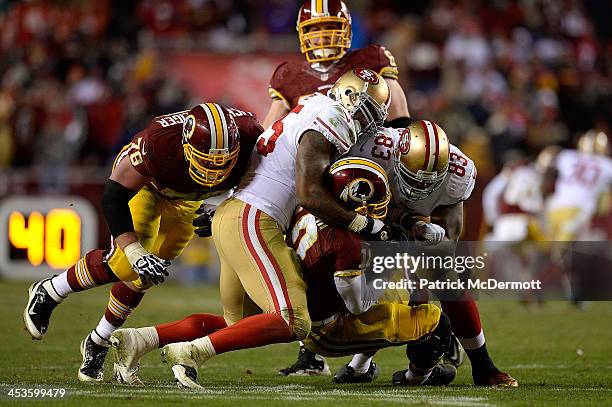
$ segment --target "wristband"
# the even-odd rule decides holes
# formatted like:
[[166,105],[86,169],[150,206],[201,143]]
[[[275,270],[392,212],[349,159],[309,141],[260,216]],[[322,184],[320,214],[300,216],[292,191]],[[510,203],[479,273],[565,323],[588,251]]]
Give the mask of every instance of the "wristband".
[[126,246],[123,251],[130,264],[133,266],[136,261],[140,258],[150,253],[137,241]]

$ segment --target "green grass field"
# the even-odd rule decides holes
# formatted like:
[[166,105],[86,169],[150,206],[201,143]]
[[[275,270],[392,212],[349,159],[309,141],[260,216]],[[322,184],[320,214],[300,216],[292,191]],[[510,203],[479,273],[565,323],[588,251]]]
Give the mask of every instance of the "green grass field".
[[[221,355],[208,362],[200,369],[200,382],[206,389],[201,392],[182,391],[174,385],[169,367],[161,363],[158,352],[151,353],[143,361],[141,377],[148,385],[144,387],[113,385],[111,356],[107,361],[104,384],[87,386],[78,382],[76,375],[80,363],[79,342],[98,322],[107,300],[108,288],[99,288],[88,293],[74,294],[55,311],[47,337],[42,341],[32,341],[23,327],[21,314],[25,305],[27,284],[0,282],[0,319],[1,323],[0,372],[0,404],[28,405],[53,402],[68,406],[113,405],[145,406],[177,404],[190,405],[263,405],[267,407],[291,405],[313,406],[349,404],[353,406],[396,405],[450,405],[473,406],[522,405],[612,405],[612,303],[591,303],[586,312],[575,310],[566,302],[552,302],[540,307],[526,308],[514,302],[481,303],[481,312],[489,349],[499,367],[511,373],[520,383],[520,389],[503,389],[477,388],[471,385],[469,361],[461,367],[456,381],[448,388],[393,388],[389,379],[394,371],[405,368],[406,358],[402,347],[381,351],[376,359],[382,371],[379,379],[371,385],[334,386],[328,377],[283,378],[276,375],[277,369],[293,362],[298,347],[294,344],[277,345]],[[205,286],[189,287],[168,285],[151,290],[128,322],[128,326],[141,326],[178,319],[195,312],[220,312],[217,289]],[[6,395],[10,388],[66,388],[69,396],[58,402],[9,399]],[[348,358],[329,360],[333,372],[344,364]]]

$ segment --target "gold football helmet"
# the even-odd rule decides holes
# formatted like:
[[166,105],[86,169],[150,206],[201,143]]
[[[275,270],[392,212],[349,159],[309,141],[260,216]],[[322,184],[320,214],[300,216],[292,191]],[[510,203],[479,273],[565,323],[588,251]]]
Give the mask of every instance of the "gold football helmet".
[[339,0],[305,0],[299,11],[296,28],[298,32],[301,52],[306,56],[308,62],[311,63],[337,60],[343,57],[351,45],[351,18],[346,4]]
[[596,155],[604,155],[608,156],[610,153],[610,142],[607,134],[602,131],[589,130],[580,137],[577,144],[577,149],[582,152],[587,154]]
[[447,174],[449,166],[450,146],[447,136],[443,129],[433,122],[425,120],[417,120],[405,129],[401,135],[394,157],[396,175],[398,179],[399,191],[405,198],[413,201],[424,199],[439,187]]
[[386,82],[382,76],[371,70],[363,68],[357,68],[346,72],[338,79],[328,93],[329,97],[343,105],[354,120],[356,133],[358,137],[373,131],[378,127],[383,125],[388,113],[388,109],[390,101],[390,91]]
[[340,198],[347,207],[362,215],[370,216],[377,219],[384,219],[387,213],[387,209],[391,196],[387,175],[382,167],[374,161],[368,159],[357,157],[346,157],[340,159],[333,164],[329,170],[331,178],[332,190],[336,196]]

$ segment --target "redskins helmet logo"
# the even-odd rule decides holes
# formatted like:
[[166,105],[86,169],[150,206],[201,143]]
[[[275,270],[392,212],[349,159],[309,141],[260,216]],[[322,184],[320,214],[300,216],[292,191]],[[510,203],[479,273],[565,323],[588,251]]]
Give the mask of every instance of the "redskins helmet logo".
[[187,142],[192,136],[195,130],[195,118],[193,115],[189,115],[186,119],[183,125],[183,129],[182,134],[183,142]]
[[364,178],[357,178],[350,183],[345,189],[349,198],[353,201],[360,203],[370,200],[374,194],[375,191],[373,183],[371,181]]
[[353,70],[353,72],[356,76],[364,81],[364,82],[375,85],[379,82],[377,75],[372,71],[367,69],[362,68],[358,68]]
[[400,139],[398,144],[399,152],[402,154],[406,154],[409,152],[411,143],[410,129],[409,128],[405,128],[400,136]]

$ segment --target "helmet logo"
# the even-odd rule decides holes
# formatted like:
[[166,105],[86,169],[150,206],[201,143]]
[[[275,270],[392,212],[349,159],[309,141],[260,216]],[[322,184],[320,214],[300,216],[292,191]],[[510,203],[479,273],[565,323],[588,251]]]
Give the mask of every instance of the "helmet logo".
[[362,203],[362,202],[370,200],[374,194],[375,189],[371,181],[364,178],[357,178],[350,183],[347,187],[348,197],[355,202]]
[[409,128],[405,128],[400,136],[400,139],[398,144],[399,152],[402,154],[406,154],[409,152],[411,143],[410,129]]
[[356,76],[364,81],[364,82],[375,85],[378,84],[379,80],[376,74],[372,71],[368,69],[362,68],[357,68],[353,70],[353,72]]
[[195,118],[193,115],[189,115],[186,119],[183,125],[183,129],[182,134],[183,142],[187,142],[192,136],[195,130]]

